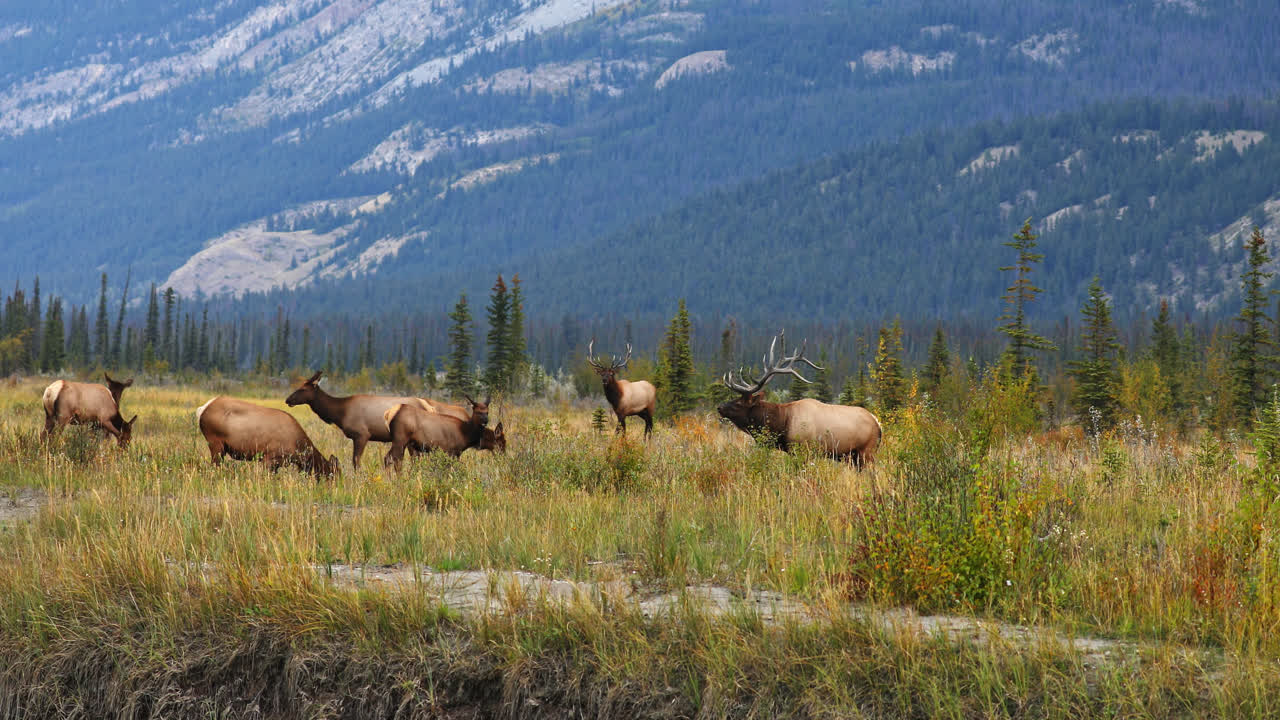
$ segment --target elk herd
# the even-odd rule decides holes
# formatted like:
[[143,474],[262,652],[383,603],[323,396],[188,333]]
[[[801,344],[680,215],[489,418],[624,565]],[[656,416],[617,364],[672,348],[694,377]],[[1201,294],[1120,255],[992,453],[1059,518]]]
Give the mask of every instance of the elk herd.
[[[315,372],[284,400],[289,407],[307,405],[323,422],[336,427],[352,442],[352,464],[357,469],[368,442],[390,443],[382,466],[400,473],[406,449],[412,456],[437,451],[456,457],[468,448],[505,452],[506,438],[502,421],[489,428],[490,397],[481,402],[465,395],[466,407],[418,397],[358,394],[342,397],[331,395],[318,386],[323,372]],[[717,406],[718,414],[739,429],[786,452],[802,444],[814,445],[823,453],[861,468],[872,461],[883,434],[879,421],[865,408],[831,404],[812,399],[773,404],[765,399],[765,386],[774,376],[787,374],[809,384],[796,365],[822,369],[803,356],[807,342],[787,356],[785,337],[781,332],[770,344],[760,377],[748,383],[741,371],[725,373],[722,381],[740,397]],[[237,460],[259,460],[274,470],[287,464],[320,477],[341,475],[339,458],[319,451],[294,416],[285,411],[226,396],[216,396],[194,411],[198,428],[207,443],[213,464],[219,464],[225,455]],[[123,392],[134,380],[118,382],[104,372],[105,385],[56,380],[43,391],[46,440],[67,424],[88,424],[115,438],[121,448],[128,448],[137,414],[125,421],[120,409]],[[598,376],[618,422],[617,433],[626,433],[626,417],[637,416],[644,421],[646,439],[651,434],[657,393],[653,383],[618,379],[633,354],[629,343],[624,358],[612,356],[606,364],[594,355],[594,340],[587,346],[587,361]],[[784,355],[776,355],[780,339]]]

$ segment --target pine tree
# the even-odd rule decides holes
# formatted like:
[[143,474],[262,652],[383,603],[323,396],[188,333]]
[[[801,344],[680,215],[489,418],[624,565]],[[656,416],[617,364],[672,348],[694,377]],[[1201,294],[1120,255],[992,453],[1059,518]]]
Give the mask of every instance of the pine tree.
[[1089,287],[1089,297],[1082,309],[1084,327],[1079,352],[1081,359],[1068,363],[1070,374],[1077,380],[1073,396],[1073,407],[1083,423],[1088,417],[1090,425],[1096,422],[1101,429],[1113,427],[1116,423],[1119,404],[1118,395],[1119,378],[1116,363],[1116,354],[1120,347],[1111,317],[1110,305],[1096,275]]
[[695,367],[691,347],[691,324],[688,314],[685,301],[682,297],[678,303],[678,308],[668,327],[664,340],[662,354],[662,390],[664,397],[660,404],[664,412],[674,416],[692,409],[696,401],[692,388],[693,376]]
[[309,324],[305,324],[302,333],[300,357],[297,364],[304,369],[310,368],[310,344],[311,344]]
[[460,297],[449,317],[452,322],[448,334],[450,345],[450,353],[446,369],[444,387],[455,398],[474,392],[474,379],[470,370],[472,339],[471,317],[465,292]]
[[374,327],[371,323],[366,330],[366,337],[362,352],[361,370],[375,367],[377,361],[374,338]]
[[1169,391],[1169,406],[1180,425],[1183,421],[1187,408],[1183,390],[1183,355],[1181,343],[1171,323],[1168,300],[1162,300],[1158,314],[1153,323],[1151,355]]
[[509,354],[510,330],[510,299],[506,285],[500,274],[491,290],[490,303],[486,310],[489,329],[487,336],[488,355],[483,381],[490,391],[502,395],[507,394],[510,388],[508,373],[510,369]]
[[89,363],[89,340],[87,310],[84,305],[78,308],[72,307],[71,314],[70,332],[67,353],[67,364],[75,368],[83,368]]
[[1030,281],[1033,264],[1043,259],[1043,255],[1034,252],[1037,236],[1031,232],[1031,220],[1027,219],[1018,234],[1014,235],[1012,241],[1003,244],[1019,251],[1015,265],[999,267],[1001,271],[1015,270],[1015,281],[1001,298],[1008,306],[1006,312],[1000,317],[998,331],[1009,337],[1009,345],[1004,354],[1005,365],[1013,379],[1021,379],[1028,376],[1037,377],[1030,353],[1036,350],[1057,350],[1048,339],[1032,332],[1026,319],[1026,306],[1041,290]]
[[35,276],[30,311],[30,320],[28,326],[31,330],[29,337],[29,344],[28,356],[34,359],[43,357],[41,351],[43,335],[42,324],[45,318],[41,315],[41,298],[39,276]]
[[122,337],[124,328],[129,288],[131,279],[131,269],[127,274],[121,298],[111,349],[111,361],[115,366],[123,365],[127,360],[127,353],[122,346]]
[[62,306],[60,298],[55,297],[49,304],[44,326],[43,341],[41,346],[40,367],[42,372],[52,372],[62,369],[65,363],[65,348],[64,344],[65,330],[62,315]]
[[94,351],[96,360],[102,365],[108,364],[110,353],[108,342],[109,336],[109,326],[107,294],[107,287],[108,281],[107,274],[102,272],[100,282],[100,295],[96,318]]
[[210,365],[210,351],[208,313],[207,304],[202,310],[202,317],[197,341],[196,360],[196,366],[198,370],[205,371],[209,369]]
[[845,378],[840,395],[837,401],[839,404],[852,406],[861,404],[862,399],[859,395],[859,384],[853,375]]
[[819,352],[818,368],[815,372],[813,381],[809,388],[808,396],[821,402],[830,403],[834,394],[830,383],[826,350],[822,348]]
[[1270,258],[1261,229],[1255,226],[1249,240],[1245,242],[1247,270],[1241,276],[1242,309],[1237,319],[1238,330],[1235,335],[1231,372],[1233,388],[1233,404],[1239,418],[1246,426],[1251,425],[1254,410],[1267,400],[1267,388],[1270,378],[1269,366],[1273,359],[1271,351],[1275,348],[1266,324],[1273,322],[1267,315],[1267,299],[1264,287],[1273,273],[1262,270]]
[[160,350],[160,336],[159,313],[157,289],[155,283],[151,283],[146,317],[145,332],[143,342],[153,352]]
[[530,364],[525,333],[525,316],[523,304],[523,290],[518,272],[513,275],[510,291],[510,309],[508,327],[508,375],[511,392],[519,391],[527,375]]
[[928,352],[928,360],[923,373],[924,389],[935,396],[948,372],[950,360],[950,354],[946,342],[941,323],[936,326],[935,335]]
[[902,362],[903,347],[901,342],[903,334],[899,318],[893,324],[880,330],[872,379],[875,387],[876,404],[879,409],[888,412],[895,410],[906,402],[906,385],[903,373]]

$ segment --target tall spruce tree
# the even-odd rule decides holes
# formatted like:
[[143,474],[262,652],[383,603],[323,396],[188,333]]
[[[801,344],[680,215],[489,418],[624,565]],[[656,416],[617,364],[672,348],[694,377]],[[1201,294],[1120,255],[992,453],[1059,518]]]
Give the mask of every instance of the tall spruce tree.
[[471,371],[472,321],[465,293],[461,296],[448,316],[452,323],[448,332],[450,351],[447,363],[444,384],[445,389],[455,398],[474,392],[474,379]]
[[72,318],[67,351],[67,364],[76,368],[84,368],[89,363],[89,340],[87,308],[83,305],[78,308],[73,307],[71,311]]
[[1092,426],[1095,414],[1098,429],[1107,429],[1116,425],[1119,406],[1118,392],[1119,380],[1116,362],[1120,346],[1112,319],[1110,305],[1096,275],[1088,288],[1089,297],[1082,309],[1084,327],[1079,348],[1080,359],[1069,362],[1069,373],[1077,380],[1072,399],[1073,406],[1082,424]]
[[1169,304],[1167,300],[1161,300],[1158,314],[1153,322],[1151,355],[1169,391],[1169,406],[1181,426],[1188,407],[1185,397],[1183,382],[1183,347],[1171,322]]
[[677,312],[668,326],[662,348],[662,388],[663,398],[659,404],[663,412],[670,415],[680,414],[693,408],[697,399],[693,392],[693,377],[695,368],[691,346],[691,325],[685,301],[682,297],[678,302]]
[[906,384],[903,372],[902,359],[903,352],[902,337],[903,333],[899,319],[895,318],[893,325],[880,329],[872,378],[877,408],[886,412],[890,412],[899,408],[906,402]]
[[167,287],[163,294],[163,330],[160,355],[172,366],[176,365],[175,342],[174,313],[176,301],[176,293],[172,287]]
[[938,393],[942,383],[949,370],[950,354],[943,331],[942,325],[938,322],[928,353],[928,359],[922,375],[924,390],[934,395]]
[[831,402],[834,395],[830,382],[826,350],[824,346],[819,352],[818,362],[819,368],[815,370],[813,382],[809,388],[808,397],[827,403]]
[[1006,246],[1018,250],[1015,264],[998,268],[1003,271],[1015,270],[1015,280],[1002,297],[1007,307],[1005,312],[999,319],[998,331],[1009,337],[1009,345],[1004,354],[1004,361],[1011,376],[1016,380],[1028,377],[1039,378],[1031,358],[1032,350],[1056,350],[1054,344],[1044,337],[1032,332],[1026,318],[1027,306],[1042,290],[1031,282],[1030,276],[1035,264],[1043,259],[1043,255],[1034,251],[1038,235],[1033,234],[1029,217],[1020,230]]
[[528,348],[525,334],[525,315],[523,303],[523,290],[518,272],[513,276],[510,288],[510,309],[508,327],[508,369],[507,374],[511,385],[510,389],[513,393],[520,390],[528,374],[529,364]]
[[125,324],[128,296],[131,278],[131,268],[127,273],[116,322],[111,349],[111,363],[117,365],[123,365],[128,361],[125,349],[122,345],[122,340]]
[[1241,276],[1242,309],[1236,320],[1237,327],[1232,355],[1231,376],[1233,388],[1233,403],[1238,419],[1246,426],[1252,425],[1254,410],[1267,401],[1267,389],[1272,375],[1270,368],[1273,361],[1274,346],[1268,326],[1273,321],[1267,314],[1268,300],[1265,288],[1273,273],[1262,270],[1270,258],[1262,232],[1255,226],[1250,238],[1243,244],[1247,253],[1245,272]]
[[489,327],[487,338],[487,362],[484,373],[484,382],[490,392],[502,395],[508,394],[510,389],[510,355],[509,351],[510,335],[510,297],[503,277],[499,274],[491,290],[490,302],[486,310],[486,315]]
[[42,372],[52,372],[62,369],[65,363],[65,330],[62,311],[61,299],[55,296],[49,303],[42,336],[43,340],[41,347],[40,368]]
[[28,327],[32,330],[29,336],[29,357],[36,359],[42,357],[41,351],[43,335],[42,324],[44,320],[41,308],[41,295],[39,277],[37,274],[34,281],[30,310],[31,314]]
[[108,280],[107,273],[103,271],[100,278],[100,294],[95,327],[94,356],[98,363],[105,366],[110,360],[109,336],[109,325],[107,291]]

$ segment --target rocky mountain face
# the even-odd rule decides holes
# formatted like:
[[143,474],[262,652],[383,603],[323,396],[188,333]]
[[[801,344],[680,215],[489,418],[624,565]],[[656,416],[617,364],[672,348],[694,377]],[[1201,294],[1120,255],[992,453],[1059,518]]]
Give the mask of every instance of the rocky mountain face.
[[[392,284],[411,276],[426,304],[483,288],[493,275],[607,245],[711,194],[870,144],[899,143],[919,133],[1141,98],[1267,98],[1280,82],[1280,8],[1262,1],[1138,0],[1126,4],[1027,2],[1014,14],[996,0],[967,0],[945,6],[914,0],[900,4],[707,0],[251,0],[70,0],[44,4],[25,0],[0,7],[0,158],[0,235],[14,262],[0,268],[0,283],[41,275],[45,287],[78,301],[96,293],[98,272],[173,287],[188,296],[235,295],[323,285],[325,294],[372,273]],[[1098,213],[1123,216],[1127,207],[1100,186],[1094,197],[1012,195],[988,203],[1012,221],[1025,207],[1044,213],[1039,228],[1073,246],[1089,242],[1080,223]],[[1211,167],[1220,147],[1236,158],[1273,138],[1246,112],[1236,126],[1185,129]],[[1031,136],[979,146],[952,174],[999,173],[1008,159],[1035,160],[1051,142]],[[622,302],[642,307],[686,290],[665,265],[676,258],[648,264],[653,281],[632,283]],[[1231,234],[1224,213],[1237,220],[1264,207],[1225,202],[1188,230],[1210,245]],[[572,307],[600,294],[594,280],[565,283],[549,275],[543,288],[549,306]],[[1175,292],[1168,278],[1150,277],[1150,298]],[[1078,172],[1083,159],[1065,157],[1044,172]],[[1115,132],[1176,132],[1171,128],[1144,128],[1126,117]],[[925,177],[953,160],[942,158],[911,169]]]

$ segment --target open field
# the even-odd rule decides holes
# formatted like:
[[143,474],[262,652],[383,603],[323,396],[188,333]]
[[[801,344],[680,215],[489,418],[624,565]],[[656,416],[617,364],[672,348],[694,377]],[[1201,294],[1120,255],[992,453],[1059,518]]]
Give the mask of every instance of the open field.
[[194,409],[215,393],[235,394],[283,408],[284,387],[150,388],[143,379],[123,397],[125,415],[140,414],[128,451],[73,428],[46,449],[39,440],[41,379],[0,387],[0,716],[249,717],[720,716],[887,717],[1271,716],[1280,713],[1280,602],[1273,494],[1255,479],[1247,447],[1209,436],[1183,441],[1137,425],[1098,439],[1065,429],[1028,437],[978,429],[919,406],[885,421],[886,441],[874,470],[862,473],[819,457],[766,450],[705,414],[659,424],[651,443],[594,434],[584,406],[505,407],[509,451],[410,461],[400,479],[381,471],[386,445],[372,444],[358,473],[350,469],[350,443],[304,408],[291,410],[323,452],[343,459],[344,476],[331,482],[231,461],[215,469],[195,425]]

